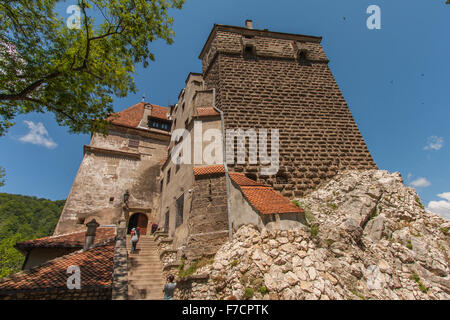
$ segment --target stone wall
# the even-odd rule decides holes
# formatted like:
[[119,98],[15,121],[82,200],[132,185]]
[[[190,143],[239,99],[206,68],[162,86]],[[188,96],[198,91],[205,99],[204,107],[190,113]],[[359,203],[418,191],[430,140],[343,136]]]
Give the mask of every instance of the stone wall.
[[[168,142],[167,137],[162,140],[149,136],[141,130],[127,129],[117,127],[105,137],[94,133],[90,144],[85,150],[84,156],[54,234],[57,235],[77,231],[81,231],[85,229],[84,223],[94,218],[101,224],[117,224],[122,212],[123,194],[128,189],[130,193],[129,207],[142,208],[156,212],[159,196],[159,189],[157,178],[160,172],[160,162],[164,159]],[[129,140],[139,140],[139,147],[135,148],[129,147]]]
[[[316,188],[322,182],[327,181],[343,169],[371,169],[376,167],[339,88],[328,66],[324,51],[317,39],[306,40],[302,41],[265,36],[263,31],[248,39],[240,33],[245,31],[221,31],[219,26],[214,39],[202,55],[204,78],[208,88],[216,88],[216,106],[224,112],[226,128],[241,128],[245,130],[252,128],[278,128],[280,135],[280,165],[279,176],[261,176],[259,165],[239,165],[229,166],[235,171],[251,174],[267,183],[287,197],[300,196]],[[252,41],[256,47],[256,59],[243,59],[243,44],[247,41]],[[300,63],[296,55],[301,50],[307,50],[309,63]]]
[[[341,173],[319,189],[298,200],[307,213],[309,225],[304,227],[291,230],[269,230],[265,227],[260,231],[250,225],[241,227],[233,236],[233,240],[223,245],[216,253],[213,263],[197,270],[187,285],[181,281],[180,298],[189,299],[225,299],[232,296],[238,299],[331,300],[365,299],[396,300],[423,300],[427,299],[446,300],[450,298],[449,254],[450,222],[439,216],[425,211],[415,190],[405,186],[399,174],[376,170],[360,171],[353,170]],[[208,280],[197,281],[194,277],[209,274]],[[195,288],[195,292],[186,289],[186,285]],[[205,298],[205,293],[212,294]]]
[[185,244],[185,253],[188,260],[193,260],[205,256],[213,255],[222,244],[228,240],[228,218],[227,214],[226,183],[224,174],[215,176],[208,176],[196,177],[192,197],[192,206],[188,223],[189,235]]

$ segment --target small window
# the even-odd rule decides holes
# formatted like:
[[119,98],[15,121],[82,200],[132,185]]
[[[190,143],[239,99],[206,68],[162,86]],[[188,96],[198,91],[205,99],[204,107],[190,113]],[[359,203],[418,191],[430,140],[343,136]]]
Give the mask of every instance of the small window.
[[139,146],[139,140],[133,139],[129,139],[129,145],[127,145],[131,148],[138,148]]
[[170,168],[167,172],[167,184],[166,182],[167,186],[170,182],[171,170]]
[[115,201],[114,200],[114,197],[110,197],[109,200],[111,202]]
[[170,131],[171,127],[171,126],[170,122],[161,120],[160,119],[150,118],[149,116],[148,121],[148,127],[162,130],[166,131]]
[[81,218],[81,217],[77,219],[77,224],[84,224],[85,220],[85,218]]
[[310,63],[308,59],[308,54],[307,50],[302,49],[304,50],[300,50],[298,54],[298,60],[300,65],[310,65]]
[[252,45],[247,44],[247,45],[244,46],[244,54],[243,52],[244,59],[250,59],[255,60],[256,58],[256,48]]

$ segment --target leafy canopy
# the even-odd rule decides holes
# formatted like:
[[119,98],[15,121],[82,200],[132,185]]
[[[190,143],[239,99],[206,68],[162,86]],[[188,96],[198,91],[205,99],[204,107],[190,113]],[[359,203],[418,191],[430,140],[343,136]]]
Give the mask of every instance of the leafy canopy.
[[5,178],[4,178],[6,174],[5,175],[5,171],[4,168],[0,167],[0,187],[4,186],[5,184]]
[[0,193],[0,278],[19,271],[24,261],[24,256],[14,248],[16,242],[48,236],[52,234],[64,205],[65,201],[61,200],[54,201],[28,196]]
[[[78,0],[79,20],[74,20],[69,13],[63,17],[58,15],[55,7],[60,0],[0,0],[0,136],[6,133],[16,115],[34,112],[53,112],[59,125],[67,126],[72,133],[87,133],[97,131],[105,131],[107,126],[106,118],[113,113],[112,96],[124,97],[130,92],[136,93],[136,89],[133,77],[135,64],[142,63],[145,68],[154,57],[149,48],[149,43],[157,39],[163,39],[170,45],[173,41],[172,19],[167,12],[172,8],[181,9],[185,0]],[[69,28],[74,26],[73,21],[79,21],[79,28]]]

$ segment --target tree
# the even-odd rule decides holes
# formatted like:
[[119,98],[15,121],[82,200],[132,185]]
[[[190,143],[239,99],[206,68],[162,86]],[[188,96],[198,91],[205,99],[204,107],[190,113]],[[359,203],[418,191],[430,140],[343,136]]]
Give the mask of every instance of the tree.
[[5,178],[4,178],[6,174],[5,175],[5,171],[4,168],[0,167],[0,187],[4,186],[5,184]]
[[163,39],[170,45],[173,41],[172,19],[167,12],[172,8],[181,9],[185,0],[78,0],[78,6],[69,6],[67,21],[58,15],[55,8],[59,0],[0,0],[0,137],[12,126],[15,115],[33,112],[53,112],[59,125],[67,126],[72,133],[86,133],[106,130],[108,123],[105,119],[113,113],[112,96],[124,97],[130,92],[137,92],[133,78],[135,64],[142,63],[145,68],[154,57],[149,48],[149,43],[157,39]]

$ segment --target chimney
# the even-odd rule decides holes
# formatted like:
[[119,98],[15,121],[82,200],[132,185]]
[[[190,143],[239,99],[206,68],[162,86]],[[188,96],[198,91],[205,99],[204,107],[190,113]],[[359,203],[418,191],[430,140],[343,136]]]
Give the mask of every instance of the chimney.
[[99,225],[94,218],[93,220],[92,220],[86,224],[87,228],[85,235],[85,241],[84,250],[87,250],[93,247],[94,242],[96,233],[96,229],[100,226]]
[[245,23],[246,28],[249,29],[253,29],[253,21],[251,20],[246,20]]

